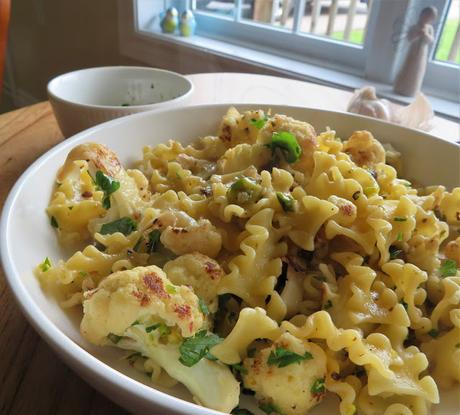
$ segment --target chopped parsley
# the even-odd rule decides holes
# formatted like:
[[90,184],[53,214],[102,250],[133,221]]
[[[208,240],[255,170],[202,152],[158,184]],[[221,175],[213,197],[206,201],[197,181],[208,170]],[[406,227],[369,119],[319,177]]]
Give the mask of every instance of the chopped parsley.
[[129,217],[125,217],[102,225],[100,232],[102,235],[108,234],[112,234],[116,232],[120,232],[126,236],[130,234],[137,229],[137,224],[134,220]]
[[279,409],[274,404],[270,403],[263,403],[259,405],[259,408],[268,415],[274,414],[278,414],[281,415],[281,413]]
[[403,234],[402,232],[398,232],[396,239],[398,241],[403,241]]
[[255,348],[250,348],[252,349],[248,349],[247,354],[247,356],[251,358],[255,356],[256,350]]
[[168,294],[173,294],[177,293],[176,287],[170,284],[167,284],[165,288]]
[[170,328],[163,323],[158,323],[154,324],[145,328],[146,333],[149,333],[153,331],[158,329],[158,331],[160,335],[161,336],[170,334],[171,332]]
[[404,301],[402,299],[400,303],[403,305],[403,306],[406,311],[408,308],[408,304]]
[[262,129],[269,118],[267,116],[263,116],[265,117],[259,119],[253,118],[249,121],[249,124],[256,127],[258,129]]
[[430,330],[427,334],[432,337],[435,338],[439,335],[439,330],[438,330],[434,328]]
[[240,363],[238,364],[232,364],[231,367],[234,371],[239,372],[239,373],[244,375],[248,373],[248,371],[246,367],[245,367]]
[[104,196],[102,204],[105,209],[109,209],[111,206],[110,195],[116,191],[120,188],[120,182],[115,180],[111,177],[104,174],[102,171],[98,170],[96,173],[95,179],[94,181],[98,189],[104,191]]
[[147,247],[147,253],[151,254],[151,253],[155,252],[155,251],[160,240],[161,232],[160,230],[156,229],[151,232],[150,232],[148,236]]
[[390,260],[396,259],[400,257],[400,256],[403,252],[403,250],[397,248],[396,246],[392,245],[389,248]]
[[204,329],[198,332],[193,336],[185,339],[179,348],[179,350],[181,355],[179,360],[184,366],[190,367],[196,364],[204,357],[215,359],[209,352],[211,348],[220,343],[223,339],[213,333],[209,333]]
[[440,276],[443,278],[451,276],[455,276],[457,273],[457,265],[456,261],[451,259],[447,259],[442,265],[440,269],[439,268],[440,273]]
[[407,218],[405,217],[401,217],[397,216],[393,218],[394,221],[399,222],[403,222],[407,221]]
[[279,202],[285,212],[293,212],[295,209],[295,200],[290,195],[280,192],[276,192],[276,195]]
[[45,272],[47,272],[52,266],[50,259],[47,256],[45,259],[39,266],[40,271]]
[[109,333],[107,336],[107,337],[112,343],[117,344],[122,338],[122,336],[119,336],[112,333]]
[[298,143],[296,137],[292,134],[286,131],[282,131],[273,133],[271,143],[267,145],[271,150],[274,155],[277,149],[281,150],[284,156],[286,161],[290,164],[295,163],[300,157],[302,153],[302,149]]
[[208,315],[210,313],[207,305],[205,301],[201,298],[199,298],[199,308],[201,312],[205,315]]
[[140,237],[134,246],[133,249],[135,252],[139,252],[139,250],[141,246],[143,240],[142,236],[141,239]]
[[311,387],[311,393],[315,395],[324,393],[325,391],[325,378],[319,378],[315,380]]
[[275,365],[281,368],[289,365],[295,363],[300,363],[300,361],[313,359],[312,353],[306,352],[302,355],[298,354],[287,349],[282,347],[276,347],[276,349],[270,353],[267,361],[268,365]]
[[51,216],[50,221],[51,226],[55,228],[59,228],[58,222],[57,221],[55,217],[53,216]]
[[352,196],[353,200],[358,200],[360,196],[361,192],[359,191],[355,191],[357,192],[354,192]]

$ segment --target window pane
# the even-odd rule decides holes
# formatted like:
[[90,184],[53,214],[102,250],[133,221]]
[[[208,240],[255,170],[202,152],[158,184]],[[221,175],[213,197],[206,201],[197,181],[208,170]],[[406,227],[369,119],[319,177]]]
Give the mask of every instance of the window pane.
[[436,49],[435,59],[441,61],[447,61],[453,63],[460,64],[460,23],[459,19],[460,9],[460,0],[453,0],[450,4],[443,26],[440,38]]
[[196,10],[214,13],[227,17],[233,18],[235,11],[235,0],[196,0]]
[[295,0],[243,0],[241,14],[242,19],[251,20],[260,23],[268,24],[287,29],[292,30],[293,26],[293,19]]
[[363,44],[364,40],[371,2],[373,0],[307,0],[300,30],[303,32],[324,36],[350,43]]

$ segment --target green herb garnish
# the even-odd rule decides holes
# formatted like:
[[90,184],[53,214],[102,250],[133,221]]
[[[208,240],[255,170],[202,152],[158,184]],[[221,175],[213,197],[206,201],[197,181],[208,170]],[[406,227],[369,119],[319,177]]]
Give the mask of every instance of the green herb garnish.
[[160,336],[167,335],[171,333],[171,329],[163,323],[157,323],[155,324],[154,324],[145,328],[145,330],[148,334],[149,333],[157,329],[160,335]]
[[160,230],[156,229],[149,233],[148,237],[147,248],[147,253],[151,254],[151,253],[155,252],[155,251],[160,240],[161,232]]
[[207,315],[209,314],[209,310],[207,305],[205,301],[201,298],[199,298],[199,308],[201,312],[205,315]]
[[294,363],[300,363],[300,361],[313,359],[312,353],[306,352],[302,355],[298,354],[287,349],[282,347],[278,347],[273,351],[271,351],[267,361],[268,365],[276,365],[280,368],[287,366]]
[[128,103],[122,103],[121,106],[126,107],[131,105]]
[[58,222],[57,221],[55,217],[53,216],[51,216],[50,221],[51,226],[55,228],[59,228]]
[[233,370],[238,372],[244,375],[248,373],[248,370],[240,363],[238,364],[232,364],[231,367]]
[[39,265],[40,270],[43,272],[47,272],[52,266],[50,259],[47,256],[44,261]]
[[403,222],[407,221],[407,218],[405,217],[397,217],[399,216],[393,218],[393,220],[397,222]]
[[457,275],[457,265],[456,261],[451,259],[447,259],[442,265],[439,271],[442,278],[453,276]]
[[281,131],[273,133],[271,143],[267,146],[271,148],[272,154],[274,154],[277,149],[280,149],[284,156],[287,162],[291,164],[296,162],[300,157],[302,153],[302,149],[298,143],[296,137],[292,134],[286,131]]
[[389,248],[390,260],[397,259],[403,252],[403,250],[397,248],[396,246],[392,245]]
[[263,116],[265,117],[260,119],[252,118],[249,122],[249,124],[256,127],[258,129],[262,129],[269,118],[267,116]]
[[321,394],[325,392],[325,378],[319,378],[317,379],[316,379],[311,387],[311,393],[315,395],[317,394]]
[[402,241],[403,239],[403,234],[402,232],[398,232],[396,239],[398,241]]
[[175,294],[177,293],[177,289],[172,285],[168,284],[168,286],[167,284],[165,288],[167,292],[167,293],[171,294]]
[[111,177],[104,174],[102,171],[98,170],[95,177],[95,183],[98,188],[104,192],[104,196],[102,204],[105,209],[109,209],[111,205],[110,199],[110,195],[116,191],[120,188],[120,182],[115,180]]
[[129,217],[125,217],[102,225],[100,232],[102,235],[108,234],[112,234],[116,232],[120,232],[126,236],[130,234],[137,229],[137,224],[134,220]]
[[281,413],[279,409],[274,404],[270,403],[264,403],[259,405],[259,408],[268,415],[270,415],[273,413],[281,415]]
[[430,330],[427,334],[432,337],[435,338],[439,335],[439,330],[438,330],[434,328]]
[[295,201],[292,197],[291,195],[280,192],[276,192],[276,195],[279,202],[285,212],[293,212],[295,209]]
[[119,336],[112,333],[109,333],[107,336],[107,337],[112,343],[117,344],[122,338],[122,336]]
[[408,308],[408,304],[404,301],[402,299],[400,303],[403,305],[403,306],[406,311]]
[[243,204],[249,202],[255,202],[259,197],[261,193],[261,188],[254,180],[247,177],[243,177],[235,181],[227,191],[227,198],[230,203]]
[[140,237],[134,246],[133,249],[135,252],[139,252],[139,250],[143,240],[142,236],[141,239]]
[[251,348],[247,350],[247,356],[251,358],[255,356],[256,350],[255,348]]
[[185,339],[179,349],[181,355],[179,360],[184,366],[190,367],[196,364],[204,357],[214,357],[208,352],[211,348],[220,343],[223,339],[213,333],[209,333],[204,329],[198,332],[193,336]]

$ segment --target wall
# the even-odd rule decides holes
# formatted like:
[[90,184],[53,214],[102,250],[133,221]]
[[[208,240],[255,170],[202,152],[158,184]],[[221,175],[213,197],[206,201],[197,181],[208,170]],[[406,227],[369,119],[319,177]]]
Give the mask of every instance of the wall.
[[[8,61],[5,79],[5,86],[0,106],[0,113],[17,107],[46,99],[46,83],[58,74],[85,67],[108,65],[143,65],[120,54],[118,44],[118,17],[117,0],[12,0],[8,50]],[[185,73],[228,71],[263,73],[271,73],[259,68],[211,55],[164,43],[159,41],[152,52],[157,58],[155,66]]]

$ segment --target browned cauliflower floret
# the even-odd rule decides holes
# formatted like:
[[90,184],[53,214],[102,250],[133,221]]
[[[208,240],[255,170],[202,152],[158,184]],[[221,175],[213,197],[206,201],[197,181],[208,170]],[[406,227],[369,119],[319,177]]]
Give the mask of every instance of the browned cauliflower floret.
[[377,141],[369,131],[361,130],[363,131],[355,131],[343,144],[343,151],[349,154],[352,160],[361,167],[374,167],[376,164],[385,162],[385,151],[382,145],[379,141]]
[[[265,115],[262,110],[251,111],[247,111],[242,114],[234,107],[230,107],[226,114],[223,118],[219,128],[218,135],[221,141],[228,147],[233,147],[238,144],[245,143],[252,144],[256,141],[260,128],[263,126]],[[261,125],[258,125],[258,120],[260,120]]]
[[261,404],[270,404],[280,413],[287,415],[304,415],[311,408],[321,401],[325,393],[324,383],[326,374],[326,356],[323,350],[317,345],[311,342],[300,340],[288,333],[281,335],[270,347],[263,348],[256,351],[254,357],[247,357],[243,363],[247,373],[243,375],[244,386],[256,392],[256,397]]
[[191,286],[196,294],[205,302],[209,309],[209,311],[213,313],[217,311],[218,303],[217,291],[223,274],[221,267],[217,262],[209,257],[198,252],[183,255],[165,264],[164,269],[168,277],[174,284]]
[[115,272],[102,281],[96,289],[86,292],[83,304],[84,314],[81,324],[81,332],[84,337],[94,344],[102,345],[109,343],[108,337],[110,333],[120,337],[136,321],[146,316],[152,316],[170,327],[177,327],[184,338],[190,336],[203,326],[203,315],[199,309],[198,298],[188,286],[175,286],[161,269],[155,266],[139,267],[129,270]]

